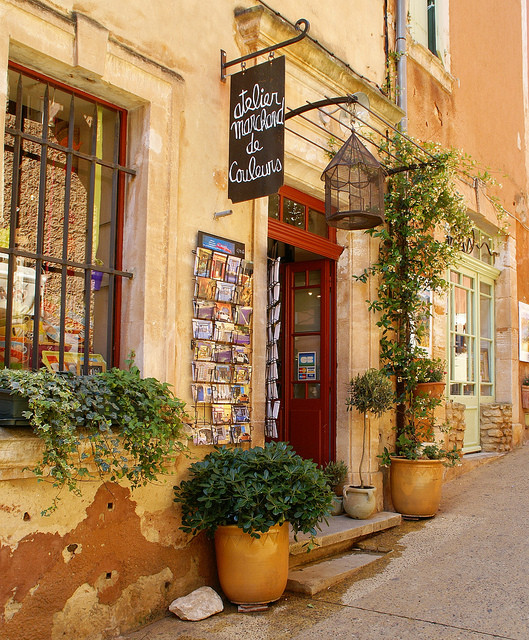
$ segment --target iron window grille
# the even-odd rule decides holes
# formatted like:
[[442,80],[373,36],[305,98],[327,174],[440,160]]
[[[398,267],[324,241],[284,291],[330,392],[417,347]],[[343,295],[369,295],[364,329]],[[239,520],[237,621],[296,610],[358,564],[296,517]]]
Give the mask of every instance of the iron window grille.
[[4,146],[4,206],[0,221],[0,366],[37,369],[45,364],[58,371],[95,372],[118,362],[121,279],[133,275],[121,269],[122,224],[125,177],[136,173],[125,166],[127,111],[15,64],[10,63]]

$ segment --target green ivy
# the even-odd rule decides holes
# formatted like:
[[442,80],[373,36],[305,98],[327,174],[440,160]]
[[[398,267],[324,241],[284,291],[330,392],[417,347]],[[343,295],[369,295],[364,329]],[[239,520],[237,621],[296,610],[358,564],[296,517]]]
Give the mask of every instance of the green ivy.
[[258,538],[276,524],[290,523],[296,533],[301,531],[315,537],[317,524],[331,511],[332,493],[328,487],[323,473],[313,461],[300,458],[287,443],[279,442],[244,450],[240,448],[217,448],[202,460],[192,464],[189,469],[191,477],[175,487],[175,502],[182,504],[182,531],[194,534],[205,529],[211,536],[219,525],[236,525],[252,536]]
[[[32,471],[40,478],[50,475],[54,486],[60,490],[65,486],[76,494],[80,495],[79,480],[93,477],[89,464],[95,466],[100,477],[114,482],[126,477],[133,488],[154,480],[165,472],[167,459],[187,451],[182,420],[185,414],[183,402],[174,396],[168,384],[152,378],[142,378],[138,367],[132,366],[127,371],[116,369],[88,376],[75,376],[71,374],[59,374],[43,369],[36,372],[4,369],[0,371],[0,387],[27,399],[29,410],[24,412],[35,433],[45,443],[42,459]],[[44,512],[50,512],[57,507],[57,496],[51,507]]]

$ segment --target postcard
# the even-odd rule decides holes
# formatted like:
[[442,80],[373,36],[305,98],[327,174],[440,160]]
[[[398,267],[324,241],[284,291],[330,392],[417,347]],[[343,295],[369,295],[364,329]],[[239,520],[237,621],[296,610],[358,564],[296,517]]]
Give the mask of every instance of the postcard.
[[244,326],[238,326],[236,331],[233,332],[232,340],[233,344],[250,346],[250,337],[249,328]]
[[192,362],[193,379],[194,381],[211,382],[214,380],[215,367],[215,363],[209,362],[197,361]]
[[194,315],[196,318],[212,320],[214,316],[215,302],[211,301],[199,299],[194,299]]
[[233,341],[233,337],[235,329],[235,325],[233,323],[223,322],[215,322],[215,328],[214,339],[218,342],[223,342],[230,343]]
[[249,398],[246,386],[241,384],[231,385],[231,395],[233,402],[240,404],[244,404],[249,403]]
[[231,388],[229,384],[214,384],[213,387],[213,402],[218,403],[230,403],[233,401],[232,392]]
[[196,251],[196,255],[194,269],[194,274],[198,276],[206,277],[210,276],[209,275],[210,262],[212,257],[212,250],[198,247]]
[[234,423],[244,423],[249,422],[250,417],[249,414],[249,410],[248,406],[232,406],[232,418]]
[[203,384],[192,384],[192,391],[193,401],[199,403],[211,403],[213,400],[213,389],[211,385]]
[[216,344],[214,351],[214,360],[219,363],[231,363],[233,358],[232,352],[232,348],[228,345],[224,344]]
[[194,430],[193,439],[193,444],[196,446],[206,445],[210,445],[214,444],[213,429],[210,427],[202,427]]
[[231,408],[231,404],[213,404],[212,407],[212,422],[215,424],[231,424],[231,419],[232,415]]
[[249,364],[249,352],[246,346],[239,345],[235,345],[231,347],[232,351],[232,361],[236,364]]
[[[222,383],[230,383],[232,380],[232,369],[231,365],[227,364],[217,364],[215,368],[215,381]],[[242,380],[237,380],[237,382],[245,382]]]
[[197,276],[196,280],[195,291],[195,297],[208,300],[215,300],[216,294],[217,281],[210,278]]
[[236,365],[234,369],[235,369],[234,374],[234,382],[242,384],[246,384],[250,382],[251,367],[246,366],[242,366]]
[[216,290],[216,299],[220,302],[232,302],[234,299],[235,289],[235,285],[231,283],[221,282],[223,281],[217,281]]
[[233,314],[232,307],[231,303],[225,302],[215,302],[214,318],[218,321],[229,322],[233,322]]
[[236,320],[235,318],[236,323],[245,326],[249,326],[253,310],[252,307],[237,306],[236,309]]
[[230,440],[226,427],[222,426],[213,426],[212,428],[213,434],[214,444],[218,445],[229,444]]
[[194,319],[192,320],[193,326],[193,337],[197,339],[206,340],[210,340],[213,335],[213,324],[210,320]]
[[234,256],[228,256],[226,264],[226,268],[224,278],[225,282],[237,284],[238,279],[238,274],[241,262],[241,258]]
[[239,284],[242,285],[248,286],[252,279],[253,273],[253,262],[242,259],[239,271]]
[[243,306],[252,306],[253,293],[251,287],[238,286],[236,289],[236,302]]
[[232,425],[229,430],[230,432],[230,441],[234,444],[238,444],[244,442],[251,442],[251,437],[250,426],[246,424],[241,424],[237,425]]
[[211,263],[210,275],[212,279],[219,280],[223,280],[225,273],[227,256],[221,253],[213,252]]
[[213,360],[213,355],[214,351],[215,343],[201,340],[197,340],[195,344],[195,348],[194,357],[195,360],[205,360],[209,361]]

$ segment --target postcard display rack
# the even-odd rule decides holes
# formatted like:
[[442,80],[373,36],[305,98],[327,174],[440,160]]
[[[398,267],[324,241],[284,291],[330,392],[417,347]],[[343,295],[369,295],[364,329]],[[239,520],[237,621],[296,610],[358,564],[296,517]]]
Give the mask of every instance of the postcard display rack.
[[277,423],[280,406],[280,401],[278,397],[278,343],[280,332],[280,291],[279,270],[280,258],[275,259],[269,259],[268,268],[268,289],[267,312],[267,348],[266,371],[266,411],[265,434],[268,438],[278,438]]
[[[207,236],[203,241],[203,234],[199,234],[194,267],[195,289],[193,304],[193,332],[192,393],[195,410],[193,442],[197,445],[226,444],[237,444],[251,441],[250,408],[249,402],[251,379],[251,333],[253,264],[242,257],[245,245]],[[237,256],[230,252],[235,243],[239,249]]]

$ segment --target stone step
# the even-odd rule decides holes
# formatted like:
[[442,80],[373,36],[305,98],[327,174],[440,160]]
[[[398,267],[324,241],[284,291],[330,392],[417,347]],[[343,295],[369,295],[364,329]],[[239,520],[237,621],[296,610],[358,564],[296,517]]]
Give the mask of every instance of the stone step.
[[314,542],[315,546],[311,551],[307,553],[307,546],[311,535],[299,533],[296,542],[293,532],[290,533],[290,569],[331,556],[343,553],[353,548],[357,542],[378,532],[400,525],[402,520],[401,515],[393,512],[380,512],[365,520],[355,520],[346,515],[328,517],[328,524],[323,523]]
[[383,558],[385,554],[379,553],[352,552],[289,570],[286,590],[311,595],[311,596],[340,582],[351,576],[364,567]]

